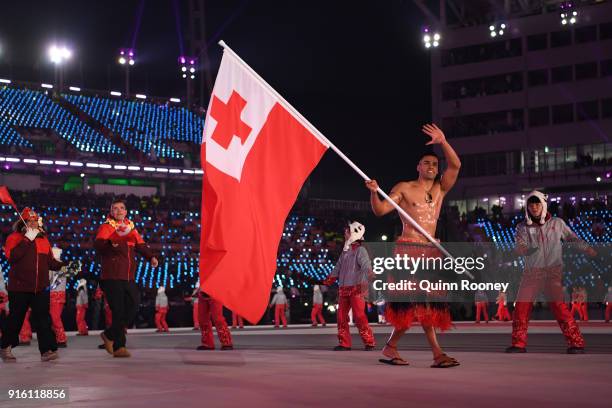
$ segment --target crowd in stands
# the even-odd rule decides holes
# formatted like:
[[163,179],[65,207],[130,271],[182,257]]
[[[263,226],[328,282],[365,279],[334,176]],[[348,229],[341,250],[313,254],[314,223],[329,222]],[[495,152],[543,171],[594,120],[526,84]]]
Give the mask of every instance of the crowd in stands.
[[112,162],[155,163],[185,167],[198,167],[200,144],[203,126],[203,116],[184,107],[141,101],[133,101],[119,98],[111,99],[103,97],[68,94],[54,95],[46,91],[3,85],[0,89],[0,152],[5,154],[24,155],[38,155],[51,158],[76,159],[97,158]]

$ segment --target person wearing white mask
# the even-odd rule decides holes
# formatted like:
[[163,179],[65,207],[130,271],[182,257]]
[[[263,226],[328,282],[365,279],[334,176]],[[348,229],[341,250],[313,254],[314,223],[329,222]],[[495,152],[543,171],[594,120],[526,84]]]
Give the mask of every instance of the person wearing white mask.
[[88,327],[86,321],[86,315],[88,304],[87,281],[84,279],[80,279],[77,286],[76,307],[77,308],[76,319],[78,334],[76,335],[87,336],[88,334]]
[[283,327],[286,328],[287,326],[286,311],[287,303],[287,299],[281,286],[279,286],[270,304],[270,309],[273,305],[275,310],[274,319],[274,327],[279,328],[282,320]]
[[168,326],[166,320],[166,316],[168,312],[168,299],[165,290],[165,286],[160,286],[158,289],[155,304],[155,308],[156,312],[155,317],[155,323],[157,328],[156,332],[169,332]]
[[322,324],[322,326],[326,326],[326,322],[323,317],[322,311],[323,303],[323,296],[320,289],[319,285],[314,285],[313,292],[313,305],[311,313],[311,319],[313,327],[317,327],[318,323]]
[[375,340],[365,312],[365,298],[368,288],[368,280],[372,270],[371,260],[366,249],[362,245],[363,238],[365,233],[365,226],[355,221],[346,226],[344,233],[345,241],[343,251],[334,269],[324,283],[326,285],[331,285],[337,280],[339,285],[338,300],[339,307],[337,319],[339,345],[334,348],[335,351],[346,351],[351,350],[351,337],[349,329],[349,312],[352,308],[355,323],[367,351],[375,349]]

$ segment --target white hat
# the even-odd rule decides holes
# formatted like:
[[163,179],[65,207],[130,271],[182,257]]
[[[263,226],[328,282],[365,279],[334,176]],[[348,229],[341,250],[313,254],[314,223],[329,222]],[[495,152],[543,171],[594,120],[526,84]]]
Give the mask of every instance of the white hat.
[[320,289],[319,285],[314,285],[313,289],[315,290],[313,291],[320,291]]
[[343,250],[348,251],[352,243],[359,240],[363,239],[365,232],[365,227],[360,222],[354,221],[348,225],[349,230],[350,234],[349,238],[346,241]]
[[164,293],[165,292],[165,288],[164,286],[160,286],[158,289],[157,293],[160,294]]
[[82,287],[84,287],[85,288],[87,283],[86,279],[81,279],[78,281],[77,290]]
[[278,286],[276,291],[278,292],[276,293],[283,293],[283,289],[282,286]]
[[533,222],[529,214],[528,209],[528,202],[531,197],[537,197],[542,204],[543,208],[541,216],[539,222],[540,224],[544,224],[546,220],[547,210],[547,196],[540,191],[534,190],[526,197],[525,206],[525,213],[526,221],[527,225],[532,225]]

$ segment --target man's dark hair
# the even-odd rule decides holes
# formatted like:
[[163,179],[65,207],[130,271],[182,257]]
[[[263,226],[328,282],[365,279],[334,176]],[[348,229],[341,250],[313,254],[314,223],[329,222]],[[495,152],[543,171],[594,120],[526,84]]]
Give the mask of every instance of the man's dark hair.
[[420,162],[423,158],[427,156],[431,156],[435,157],[438,161],[439,164],[441,160],[439,156],[433,151],[426,151],[419,156],[418,162]]
[[122,198],[114,198],[111,203],[110,208],[111,206],[111,209],[114,204],[121,203],[127,208],[127,204],[125,200]]
[[527,204],[536,204],[540,203],[541,204],[542,202],[539,197],[535,196],[531,196],[527,201]]

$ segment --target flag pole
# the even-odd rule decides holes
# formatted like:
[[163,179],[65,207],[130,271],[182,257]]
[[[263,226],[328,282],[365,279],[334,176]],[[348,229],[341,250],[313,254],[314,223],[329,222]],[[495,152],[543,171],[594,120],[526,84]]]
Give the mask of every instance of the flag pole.
[[[281,105],[288,111],[323,144],[329,147],[366,181],[372,180],[361,169],[304,117],[257,73],[235,52],[222,40],[217,43],[244,68],[257,81],[274,97],[279,100]],[[393,200],[379,187],[377,191],[385,200],[389,202],[398,213],[403,217],[418,231],[424,236],[447,257],[454,258],[441,244],[419,225],[410,215]],[[467,271],[464,273],[472,279],[475,278]]]

